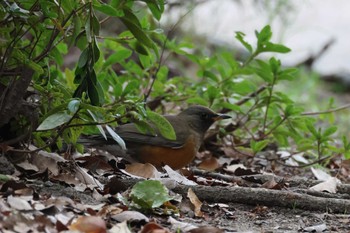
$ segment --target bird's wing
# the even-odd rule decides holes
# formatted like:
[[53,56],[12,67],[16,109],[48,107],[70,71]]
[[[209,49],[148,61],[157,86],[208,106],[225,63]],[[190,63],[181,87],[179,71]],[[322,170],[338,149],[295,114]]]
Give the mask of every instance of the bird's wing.
[[116,133],[128,144],[143,144],[159,146],[173,148],[180,148],[184,145],[187,138],[189,136],[188,127],[179,127],[181,123],[177,122],[177,119],[172,116],[167,116],[168,120],[173,126],[177,136],[176,140],[170,140],[163,137],[155,127],[156,136],[150,133],[142,133],[136,128],[135,124],[128,124],[122,125],[116,129]]
[[[134,123],[130,123],[120,126],[115,129],[115,132],[124,140],[127,145],[143,144],[150,145],[166,147],[171,148],[181,148],[184,144],[189,135],[189,130],[187,126],[184,126],[184,122],[178,119],[173,116],[168,116],[166,117],[173,126],[177,136],[176,140],[170,140],[163,137],[155,127],[156,136],[150,133],[143,133],[138,130]],[[90,146],[113,145],[117,144],[111,136],[107,136],[107,140],[101,135],[93,135],[91,136],[87,136],[79,140],[79,142]]]

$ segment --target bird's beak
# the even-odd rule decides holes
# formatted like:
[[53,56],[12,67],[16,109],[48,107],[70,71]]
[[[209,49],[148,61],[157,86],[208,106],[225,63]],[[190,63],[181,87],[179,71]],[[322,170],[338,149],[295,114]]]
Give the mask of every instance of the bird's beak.
[[232,117],[231,116],[224,114],[218,114],[212,118],[214,119],[212,120],[216,121],[224,119],[228,119]]

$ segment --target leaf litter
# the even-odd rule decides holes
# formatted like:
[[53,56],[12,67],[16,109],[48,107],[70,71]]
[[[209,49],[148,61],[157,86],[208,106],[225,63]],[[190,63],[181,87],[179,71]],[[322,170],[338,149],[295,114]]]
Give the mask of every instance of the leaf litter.
[[[324,174],[316,169],[292,169],[287,167],[266,165],[262,168],[264,157],[257,154],[254,163],[248,163],[248,159],[226,149],[226,153],[231,153],[228,157],[217,159],[206,156],[206,161],[197,165],[203,172],[193,173],[197,169],[174,171],[168,166],[161,172],[149,165],[132,165],[120,166],[121,162],[110,156],[90,154],[76,156],[76,160],[66,160],[60,155],[40,151],[18,164],[16,175],[9,176],[7,181],[1,181],[0,196],[0,228],[8,232],[61,232],[66,231],[99,232],[226,232],[255,231],[259,229],[270,229],[282,232],[298,230],[308,231],[312,229],[347,231],[350,215],[333,213],[331,207],[327,217],[323,212],[298,209],[288,209],[270,205],[246,205],[239,203],[231,203],[209,202],[191,188],[187,188],[181,199],[171,190],[179,185],[212,187],[247,187],[291,191],[306,184],[293,184],[294,180],[290,178],[290,174],[300,177],[305,177],[312,181],[316,177],[329,177],[323,182],[311,183],[306,188],[319,193],[327,192],[337,194],[337,190],[347,188],[339,182],[346,181],[350,168],[344,165],[338,179],[328,173]],[[131,190],[134,183],[146,179],[155,179],[166,185],[165,193],[170,197],[159,199],[156,205],[151,204],[151,208],[133,208]],[[293,164],[306,162],[297,158]],[[264,173],[267,169],[275,173]],[[338,166],[336,159],[332,166]],[[128,184],[126,180],[131,180],[133,184]],[[129,168],[135,166],[134,170]]]

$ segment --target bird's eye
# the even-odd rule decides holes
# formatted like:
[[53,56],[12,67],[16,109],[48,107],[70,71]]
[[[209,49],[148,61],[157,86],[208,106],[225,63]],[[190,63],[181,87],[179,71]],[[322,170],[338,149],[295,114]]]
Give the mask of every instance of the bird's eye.
[[206,113],[201,113],[200,115],[201,119],[205,119],[209,117],[208,116]]

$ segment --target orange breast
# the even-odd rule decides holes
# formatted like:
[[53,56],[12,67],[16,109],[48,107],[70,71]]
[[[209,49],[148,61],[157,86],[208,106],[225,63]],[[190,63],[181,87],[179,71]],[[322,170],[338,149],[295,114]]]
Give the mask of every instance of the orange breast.
[[179,148],[171,148],[155,146],[147,145],[141,147],[143,148],[139,150],[138,153],[133,155],[135,159],[143,163],[150,163],[157,167],[161,167],[162,166],[167,165],[174,169],[174,170],[179,169],[189,164],[193,160],[196,155],[198,148],[195,141],[193,136],[190,136],[183,147]]

